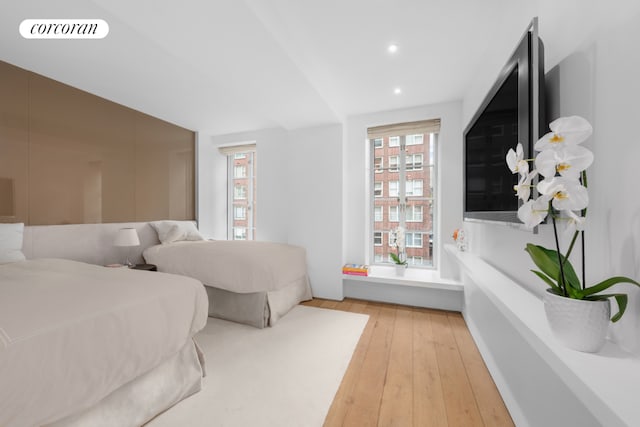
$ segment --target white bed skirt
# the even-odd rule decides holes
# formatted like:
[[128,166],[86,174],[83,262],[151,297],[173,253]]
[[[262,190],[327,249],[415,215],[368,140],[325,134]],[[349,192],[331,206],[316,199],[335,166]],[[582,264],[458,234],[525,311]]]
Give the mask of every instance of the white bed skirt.
[[84,411],[64,418],[44,427],[81,427],[85,426],[100,427],[138,427],[148,422],[157,415],[189,396],[199,391],[202,387],[203,365],[202,355],[194,341],[189,341],[179,352],[152,370],[119,388],[106,397],[96,405]]

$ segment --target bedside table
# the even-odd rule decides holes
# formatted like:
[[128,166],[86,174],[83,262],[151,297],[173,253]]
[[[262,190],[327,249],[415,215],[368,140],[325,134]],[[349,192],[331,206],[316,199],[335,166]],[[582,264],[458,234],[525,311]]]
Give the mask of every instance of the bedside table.
[[153,264],[137,264],[129,268],[137,270],[153,271],[157,271],[157,266]]

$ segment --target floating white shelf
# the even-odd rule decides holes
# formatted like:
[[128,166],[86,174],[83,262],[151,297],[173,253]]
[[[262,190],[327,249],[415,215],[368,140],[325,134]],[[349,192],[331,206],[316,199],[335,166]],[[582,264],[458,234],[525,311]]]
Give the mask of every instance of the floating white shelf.
[[[476,255],[468,252],[460,252],[452,245],[446,245],[447,252],[457,259],[462,269],[465,288],[465,306],[463,313],[471,331],[517,425],[569,425],[640,426],[640,360],[609,341],[598,354],[584,353],[568,349],[556,341],[547,323],[542,301]],[[565,396],[567,388],[573,396]],[[537,391],[532,393],[524,387]]]

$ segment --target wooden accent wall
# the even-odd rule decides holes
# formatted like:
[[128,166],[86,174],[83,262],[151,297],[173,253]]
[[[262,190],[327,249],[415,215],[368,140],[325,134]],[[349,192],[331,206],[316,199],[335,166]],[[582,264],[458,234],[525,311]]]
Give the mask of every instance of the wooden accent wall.
[[0,222],[23,222],[30,225],[130,222],[166,219],[195,220],[195,133],[188,130],[42,76],[0,61]]

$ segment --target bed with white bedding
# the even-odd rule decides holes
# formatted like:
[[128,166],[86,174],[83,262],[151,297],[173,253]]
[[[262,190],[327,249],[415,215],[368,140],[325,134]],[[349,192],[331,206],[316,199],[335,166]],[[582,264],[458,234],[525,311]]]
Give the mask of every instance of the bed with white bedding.
[[61,259],[37,259],[0,264],[0,426],[82,425],[139,426],[174,404],[200,389],[204,365],[192,337],[206,324],[208,300],[202,284],[192,278],[120,268],[109,268]]
[[175,241],[152,246],[144,250],[143,255],[146,261],[157,266],[159,271],[188,276],[200,280],[205,286],[209,299],[209,316],[216,317],[247,324],[260,328],[273,325],[294,306],[300,302],[312,298],[306,263],[306,252],[303,248],[287,244],[252,241],[216,241],[197,240],[193,241]]

